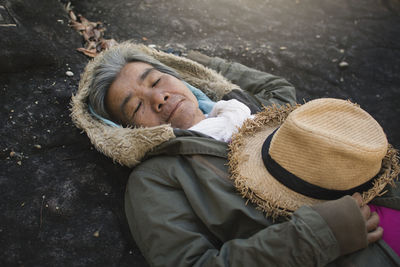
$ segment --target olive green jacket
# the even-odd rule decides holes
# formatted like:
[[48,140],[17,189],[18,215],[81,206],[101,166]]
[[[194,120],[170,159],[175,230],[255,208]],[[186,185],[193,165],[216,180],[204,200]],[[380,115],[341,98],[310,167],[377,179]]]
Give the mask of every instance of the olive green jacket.
[[[367,248],[341,258],[341,256],[366,246],[366,235],[361,215],[354,201],[348,197],[327,203],[337,208],[325,205],[301,208],[295,212],[290,220],[281,220],[273,222],[239,195],[228,175],[227,162],[227,144],[198,133],[185,130],[173,129],[169,124],[146,128],[113,128],[94,118],[88,111],[87,100],[96,67],[104,60],[103,54],[119,50],[125,51],[138,50],[153,57],[176,70],[186,82],[200,89],[214,101],[235,98],[247,104],[254,113],[263,105],[295,103],[295,89],[284,79],[248,68],[236,63],[227,63],[221,59],[216,58],[204,63],[208,68],[191,60],[158,51],[145,46],[127,42],[114,47],[98,56],[87,65],[81,78],[78,91],[71,99],[71,117],[77,127],[83,129],[96,149],[121,164],[133,168],[127,187],[125,198],[126,214],[132,234],[137,244],[151,266],[323,266],[333,261],[333,266],[400,266],[400,260],[384,242],[375,243]],[[391,197],[381,200],[382,204],[396,208],[400,208],[399,191]]]
[[[147,154],[143,162],[133,169],[127,187],[125,201],[126,213],[133,236],[143,254],[151,266],[324,266],[330,263],[334,266],[399,266],[400,260],[394,252],[382,241],[344,257],[339,256],[362,247],[357,239],[364,230],[348,215],[359,211],[357,207],[344,208],[330,217],[318,212],[322,207],[303,207],[294,213],[290,220],[281,220],[274,222],[240,196],[229,177],[227,163],[227,144],[213,139],[199,133],[175,129],[176,138],[163,143]],[[295,100],[293,87],[283,79],[268,74],[253,70],[236,63],[226,63],[221,59],[215,58],[208,64],[243,89],[252,93],[255,97],[243,94],[238,97],[254,103],[258,102],[264,105],[291,103]],[[395,196],[396,200],[389,202],[400,208],[399,198]],[[342,218],[344,224],[336,223],[337,218]],[[351,201],[345,198],[346,205],[351,205]],[[230,96],[238,96],[230,92]]]

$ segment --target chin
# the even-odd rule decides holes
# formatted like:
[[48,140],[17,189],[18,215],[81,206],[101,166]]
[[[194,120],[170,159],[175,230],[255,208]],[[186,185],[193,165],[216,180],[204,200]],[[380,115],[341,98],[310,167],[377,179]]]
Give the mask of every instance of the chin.
[[174,114],[174,116],[170,123],[173,128],[188,129],[202,120],[201,116],[204,117],[204,116],[200,109],[197,109],[193,107],[189,107],[186,105],[182,105],[180,109],[181,110],[178,110],[179,113]]

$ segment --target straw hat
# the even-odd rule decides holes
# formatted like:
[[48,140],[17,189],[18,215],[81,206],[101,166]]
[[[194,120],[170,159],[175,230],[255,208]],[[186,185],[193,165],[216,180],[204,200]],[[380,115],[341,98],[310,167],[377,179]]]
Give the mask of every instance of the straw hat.
[[365,204],[381,193],[387,183],[394,185],[393,181],[399,173],[399,167],[397,153],[387,142],[386,136],[381,127],[368,113],[349,101],[325,98],[314,100],[300,106],[270,107],[261,112],[252,120],[246,121],[232,140],[230,147],[229,160],[230,172],[237,188],[243,196],[249,199],[269,215],[275,217],[282,215],[287,216],[303,205],[311,205],[357,192],[361,193]]

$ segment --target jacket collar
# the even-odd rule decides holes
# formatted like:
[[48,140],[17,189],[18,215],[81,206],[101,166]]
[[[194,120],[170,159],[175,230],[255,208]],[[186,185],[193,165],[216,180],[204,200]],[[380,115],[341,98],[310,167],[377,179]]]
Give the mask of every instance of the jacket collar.
[[194,131],[178,129],[174,129],[174,133],[177,137],[167,141],[156,147],[150,152],[149,151],[143,159],[150,158],[159,155],[167,155],[171,156],[182,155],[193,155],[197,154],[214,156],[223,158],[227,158],[228,144],[214,139],[213,138],[198,132]]

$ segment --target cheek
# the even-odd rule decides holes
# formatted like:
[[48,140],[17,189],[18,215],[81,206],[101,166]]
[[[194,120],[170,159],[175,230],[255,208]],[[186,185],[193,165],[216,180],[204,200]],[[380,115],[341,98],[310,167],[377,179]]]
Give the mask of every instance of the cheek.
[[171,123],[172,127],[176,128],[187,129],[191,127],[202,119],[204,118],[204,116],[200,110],[196,107],[194,103],[189,101],[185,103],[185,104],[180,110],[180,112],[176,115]]
[[152,112],[150,112],[147,110],[143,110],[136,114],[136,115],[133,120],[134,125],[139,126],[148,127],[157,126],[161,124],[158,116]]
[[197,108],[199,107],[199,105],[196,97],[190,92],[190,95],[188,97],[191,101],[193,106]]
[[105,102],[105,106],[106,110],[111,116],[114,119],[116,119],[121,122],[123,118],[123,116],[120,112],[119,108],[119,102],[118,98],[112,97],[107,97]]
[[165,84],[161,85],[166,87],[164,88],[167,88],[169,92],[174,93],[172,94],[182,95],[187,99],[194,103],[198,106],[197,99],[191,91],[187,87],[182,81],[172,76],[168,76],[167,80],[166,78],[165,80]]

